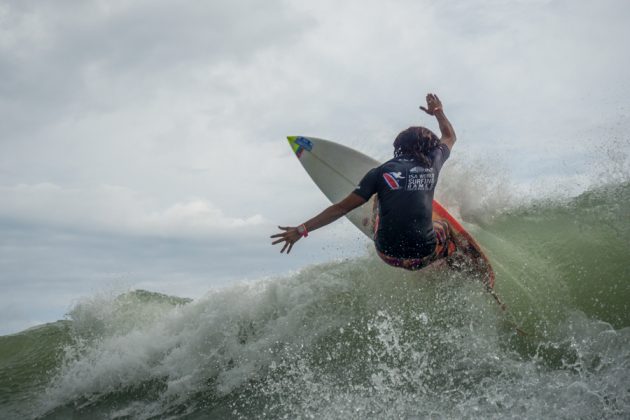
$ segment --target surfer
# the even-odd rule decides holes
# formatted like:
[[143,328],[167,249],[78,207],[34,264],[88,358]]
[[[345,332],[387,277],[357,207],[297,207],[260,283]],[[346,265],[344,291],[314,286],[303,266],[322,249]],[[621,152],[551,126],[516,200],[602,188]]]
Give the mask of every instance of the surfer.
[[426,94],[426,105],[419,108],[438,120],[441,138],[425,127],[411,127],[401,132],[394,141],[394,158],[371,170],[364,176],[355,190],[344,199],[332,205],[311,219],[296,227],[279,227],[283,232],[272,235],[272,245],[284,242],[280,252],[290,252],[293,246],[300,238],[308,236],[309,232],[329,224],[365,203],[376,193],[378,200],[378,211],[374,226],[374,240],[377,253],[383,261],[390,265],[411,270],[421,269],[437,260],[451,255],[456,247],[452,241],[448,224],[443,221],[432,221],[432,204],[439,173],[456,140],[454,129],[445,114],[440,99],[434,94]]

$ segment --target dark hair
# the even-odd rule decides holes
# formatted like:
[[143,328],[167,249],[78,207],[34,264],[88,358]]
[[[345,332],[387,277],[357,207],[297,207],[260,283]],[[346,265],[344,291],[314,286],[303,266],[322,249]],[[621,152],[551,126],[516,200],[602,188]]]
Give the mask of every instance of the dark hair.
[[399,133],[393,144],[394,148],[394,156],[397,157],[404,155],[412,155],[425,167],[429,167],[433,164],[428,154],[441,143],[439,139],[431,130],[424,127],[411,127]]

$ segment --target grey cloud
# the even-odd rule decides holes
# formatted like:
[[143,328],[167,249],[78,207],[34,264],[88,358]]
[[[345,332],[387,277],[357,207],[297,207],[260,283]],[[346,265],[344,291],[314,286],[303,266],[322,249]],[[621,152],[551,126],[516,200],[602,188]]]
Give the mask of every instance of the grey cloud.
[[[305,17],[298,15],[283,1],[195,2],[176,3],[165,1],[119,3],[91,1],[82,2],[70,1],[47,3],[27,1],[4,4],[0,13],[5,39],[0,45],[0,107],[5,136],[11,135],[13,130],[26,130],[34,126],[53,122],[62,116],[89,111],[86,107],[117,107],[104,97],[90,97],[91,93],[119,94],[119,100],[136,101],[142,96],[150,96],[163,87],[182,68],[188,71],[196,66],[216,65],[223,61],[249,61],[256,53],[296,41],[305,26]],[[95,84],[103,84],[107,91],[100,87],[94,92]]]
[[225,215],[223,211],[207,200],[199,198],[173,204],[166,208],[158,209],[151,199],[128,188],[105,185],[88,189],[64,188],[49,183],[34,185],[20,185],[13,187],[0,187],[0,193],[6,200],[0,208],[0,217],[36,222],[45,225],[70,228],[78,228],[94,232],[113,232],[121,234],[202,238],[207,237],[242,236],[242,232],[251,232],[266,222],[262,216],[255,214],[242,217],[232,217]]

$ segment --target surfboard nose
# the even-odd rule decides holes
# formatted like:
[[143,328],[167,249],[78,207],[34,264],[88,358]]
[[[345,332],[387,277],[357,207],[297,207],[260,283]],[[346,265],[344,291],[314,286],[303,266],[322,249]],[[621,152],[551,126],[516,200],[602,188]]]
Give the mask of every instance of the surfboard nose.
[[287,136],[287,140],[288,140],[290,146],[294,152],[297,152],[297,150],[299,147],[299,146],[296,142],[296,141],[299,136]]
[[300,136],[289,136],[287,137],[290,146],[298,158],[302,157],[304,151],[312,152],[313,147],[313,143],[308,137]]

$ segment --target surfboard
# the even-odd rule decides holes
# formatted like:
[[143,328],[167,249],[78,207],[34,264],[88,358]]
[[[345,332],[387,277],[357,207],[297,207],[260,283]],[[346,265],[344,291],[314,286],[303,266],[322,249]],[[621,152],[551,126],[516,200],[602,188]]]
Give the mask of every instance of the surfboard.
[[[378,161],[364,154],[346,146],[327,140],[314,137],[300,136],[289,136],[287,138],[293,151],[306,171],[314,182],[329,200],[334,203],[341,200],[354,190],[364,175],[371,169],[381,165]],[[489,260],[480,246],[471,235],[438,201],[433,200],[433,220],[442,220],[447,221],[451,228],[451,232],[459,254],[465,256],[468,266],[481,275],[481,280],[488,290],[494,289],[495,275]],[[374,195],[367,203],[350,212],[346,216],[355,226],[369,238],[373,240],[375,214]],[[501,303],[494,293],[495,299]]]

